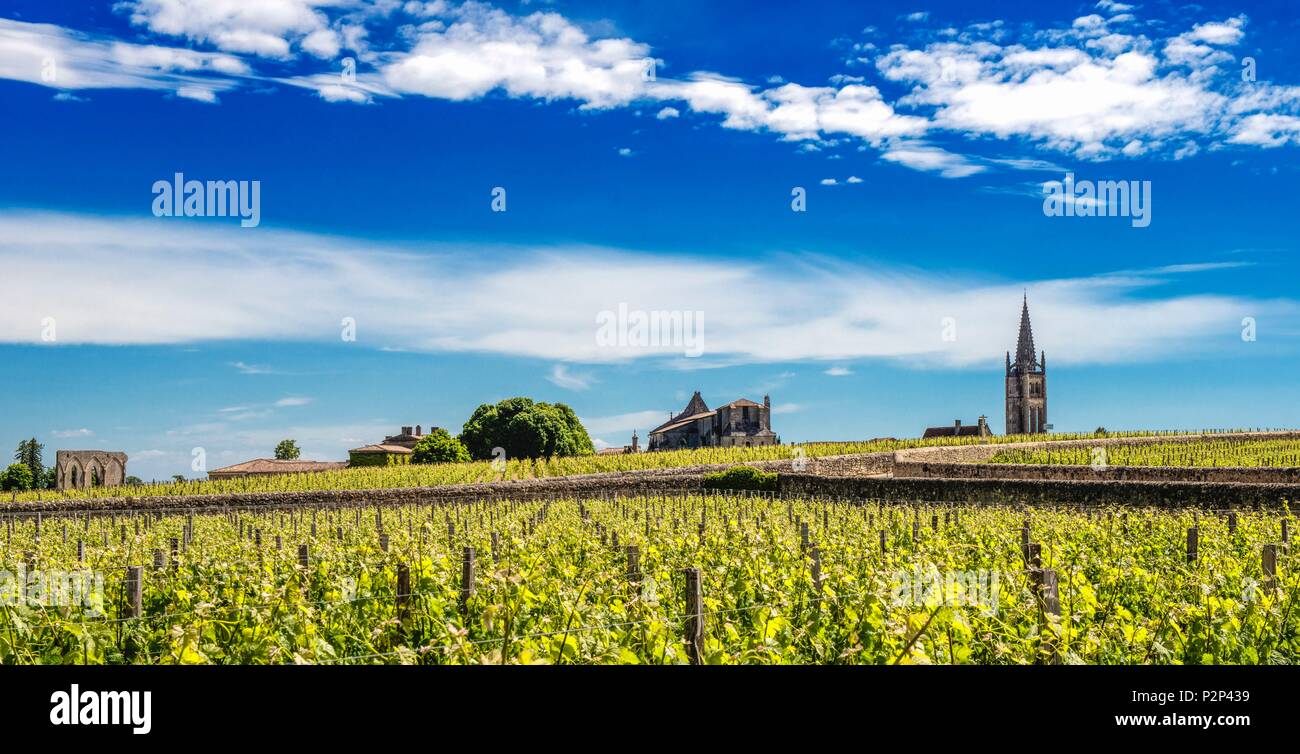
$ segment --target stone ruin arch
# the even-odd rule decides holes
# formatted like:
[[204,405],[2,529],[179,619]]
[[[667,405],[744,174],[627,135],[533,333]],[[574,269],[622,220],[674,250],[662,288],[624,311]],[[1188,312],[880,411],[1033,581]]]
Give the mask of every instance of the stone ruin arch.
[[59,450],[56,454],[56,467],[57,489],[83,489],[95,486],[118,486],[123,485],[126,477],[125,469],[128,457],[122,452],[95,450]]

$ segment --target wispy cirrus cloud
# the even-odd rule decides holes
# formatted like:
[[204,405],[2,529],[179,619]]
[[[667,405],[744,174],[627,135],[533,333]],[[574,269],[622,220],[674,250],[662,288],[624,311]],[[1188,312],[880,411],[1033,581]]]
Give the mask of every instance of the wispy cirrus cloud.
[[590,388],[595,380],[590,374],[574,372],[565,364],[555,364],[546,377],[549,382],[567,390],[584,391]]
[[[417,252],[402,245],[284,231],[262,231],[253,236],[233,229],[71,215],[0,213],[0,265],[29,284],[11,289],[0,303],[0,342],[39,343],[43,316],[58,319],[60,343],[172,344],[227,340],[316,341],[337,337],[335,327],[343,314],[365,322],[363,345],[440,352],[491,353],[558,361],[547,378],[567,389],[582,389],[591,379],[567,365],[653,358],[682,360],[680,345],[615,347],[597,341],[598,315],[626,303],[632,311],[696,311],[721,288],[752,305],[704,308],[704,356],[693,365],[886,358],[922,366],[967,366],[986,362],[1005,348],[1007,319],[1027,287],[1043,342],[1070,343],[1064,363],[1105,363],[1184,356],[1230,346],[1242,317],[1296,316],[1296,301],[1210,294],[1161,294],[1170,277],[1226,268],[1222,262],[1184,264],[1076,278],[998,282],[803,255],[758,257],[742,263],[684,255],[667,257],[630,251],[579,247],[518,248],[507,255],[481,253],[466,244]],[[104,270],[102,275],[82,281],[59,273],[70,265]],[[272,367],[240,361],[230,365],[245,374],[273,374]],[[941,338],[941,319],[956,320],[960,336],[950,343]]]
[[87,428],[78,428],[76,429],[57,430],[51,431],[51,436],[56,438],[63,439],[86,437],[92,437],[95,433]]
[[277,371],[268,366],[263,365],[251,364],[241,361],[237,361],[229,364],[241,374],[252,375],[277,374]]

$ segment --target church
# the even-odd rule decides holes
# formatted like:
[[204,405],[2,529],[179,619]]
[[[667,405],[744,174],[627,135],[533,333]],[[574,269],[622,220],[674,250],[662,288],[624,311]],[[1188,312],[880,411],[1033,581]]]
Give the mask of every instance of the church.
[[1015,359],[1007,351],[1005,384],[1006,406],[1006,435],[1046,433],[1051,427],[1047,419],[1046,372],[1045,350],[1039,358],[1036,354],[1026,296],[1023,301]]
[[769,396],[765,396],[763,405],[742,398],[711,411],[702,399],[700,392],[696,391],[684,410],[650,432],[648,447],[649,451],[707,447],[746,447],[776,445],[780,444],[779,437],[771,430],[770,421],[771,406]]

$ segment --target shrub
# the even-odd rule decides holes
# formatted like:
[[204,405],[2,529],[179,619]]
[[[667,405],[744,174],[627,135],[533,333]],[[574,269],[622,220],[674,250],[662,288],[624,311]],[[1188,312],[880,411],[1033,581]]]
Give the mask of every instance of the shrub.
[[421,464],[432,463],[448,463],[467,462],[471,460],[469,452],[461,441],[451,436],[444,428],[434,428],[430,433],[418,441],[414,447],[411,457],[411,463]]
[[773,491],[777,489],[778,474],[763,472],[751,466],[734,466],[724,471],[707,474],[704,478],[703,487],[707,489],[732,490],[750,490]]
[[31,489],[33,484],[33,478],[31,470],[27,465],[20,463],[14,463],[8,467],[0,477],[0,489],[7,491],[25,491]]

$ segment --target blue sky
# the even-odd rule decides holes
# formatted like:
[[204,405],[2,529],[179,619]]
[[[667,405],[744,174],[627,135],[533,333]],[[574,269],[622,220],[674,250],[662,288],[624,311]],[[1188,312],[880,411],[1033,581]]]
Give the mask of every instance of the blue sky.
[[[1294,221],[1300,120],[1299,21],[1285,3],[819,4],[812,10],[739,3],[456,3],[138,0],[85,9],[19,1],[0,10],[0,165],[0,259],[8,273],[0,313],[0,441],[35,436],[54,448],[122,449],[140,477],[190,476],[191,449],[204,447],[210,468],[268,455],[278,438],[297,437],[306,457],[334,459],[407,423],[458,428],[477,404],[520,394],[572,404],[600,442],[618,444],[658,423],[699,389],[710,404],[771,393],[775,429],[788,441],[916,435],[926,426],[985,415],[1002,430],[1002,354],[1014,345],[1021,293],[1028,291],[1037,344],[1049,354],[1049,418],[1057,429],[1300,425],[1295,374],[1300,364]],[[189,179],[260,181],[260,224],[244,229],[234,217],[154,217],[152,185],[180,171]],[[1046,217],[1041,185],[1069,173],[1081,180],[1150,181],[1151,225],[1135,228],[1127,217]],[[596,341],[597,316],[622,304],[636,311],[702,312],[703,354],[690,359],[681,347],[611,348]],[[493,188],[506,189],[506,212],[491,211]],[[343,317],[357,322],[354,342],[339,337]],[[793,190],[804,191],[806,212],[791,211]],[[1245,317],[1255,320],[1256,339],[1242,340]]]

